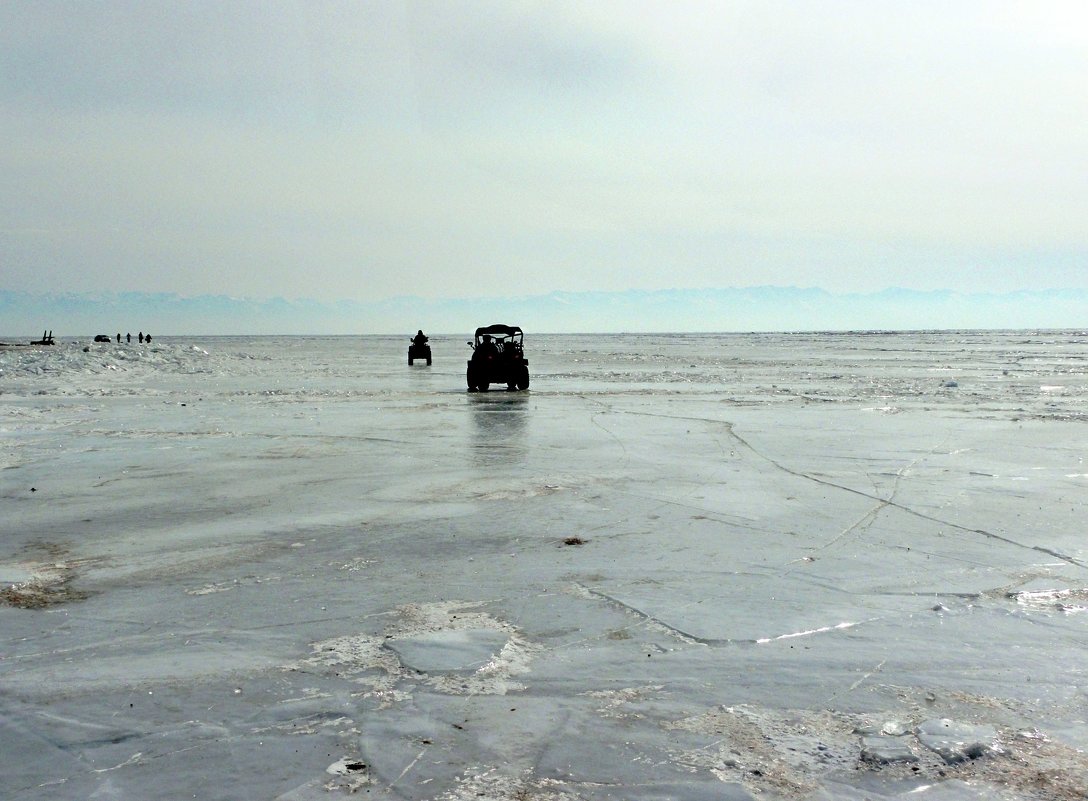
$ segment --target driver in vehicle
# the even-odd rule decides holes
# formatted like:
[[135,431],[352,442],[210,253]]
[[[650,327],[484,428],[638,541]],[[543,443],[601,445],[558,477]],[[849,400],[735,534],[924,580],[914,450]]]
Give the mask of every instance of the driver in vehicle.
[[474,355],[478,358],[495,358],[498,354],[498,350],[490,335],[484,334],[482,340]]
[[428,341],[428,337],[425,336],[421,328],[413,338],[411,342],[415,345],[420,346],[424,344]]

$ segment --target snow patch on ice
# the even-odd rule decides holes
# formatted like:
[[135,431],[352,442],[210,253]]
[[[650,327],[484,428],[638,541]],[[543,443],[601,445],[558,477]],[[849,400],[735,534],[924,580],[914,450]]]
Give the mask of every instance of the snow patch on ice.
[[292,735],[312,735],[325,730],[331,730],[340,737],[357,737],[361,732],[355,725],[355,721],[347,716],[330,714],[322,712],[306,716],[302,718],[272,725],[251,729],[252,733],[261,734],[272,732],[282,732]]
[[364,569],[370,565],[375,563],[375,560],[359,557],[338,565],[338,569],[350,572],[355,572]]
[[32,564],[24,563],[4,567],[14,569],[11,574],[17,575],[18,579],[12,583],[0,587],[0,604],[26,609],[37,609],[72,602],[86,600],[88,593],[75,589],[73,583],[79,568],[95,560],[84,559]]
[[580,796],[571,794],[559,789],[557,781],[534,777],[530,770],[512,775],[505,774],[497,768],[472,767],[457,779],[456,787],[440,796],[441,801],[494,801],[510,799],[539,799],[539,801],[579,801]]
[[1020,591],[1008,593],[1008,597],[1015,599],[1018,605],[1029,610],[1046,611],[1057,611],[1065,613],[1076,613],[1088,610],[1088,588],[1074,589],[1070,588],[1028,591]]
[[326,773],[336,777],[323,785],[328,792],[345,791],[352,794],[372,783],[369,768],[365,763],[356,758],[344,756],[326,768]]
[[656,696],[664,689],[664,685],[650,685],[641,687],[624,688],[615,690],[588,691],[580,694],[582,695],[603,701],[604,705],[596,710],[601,716],[611,718],[628,718],[633,719],[642,718],[643,714],[627,712],[624,708],[631,704],[643,701]]
[[236,589],[241,586],[257,585],[281,581],[281,577],[277,576],[247,576],[229,581],[207,584],[202,587],[185,590],[186,594],[196,596],[205,595],[228,591]]
[[[717,708],[663,725],[664,729],[711,737],[704,747],[672,750],[672,759],[678,764],[715,775],[720,781],[740,783],[753,795],[789,798],[825,797],[819,792],[826,782],[847,781],[851,786],[857,783],[850,773],[890,782],[899,788],[893,798],[908,798],[938,787],[949,793],[941,798],[984,798],[1005,797],[997,787],[1012,791],[1016,798],[1081,799],[1088,759],[1070,747],[1055,744],[1038,731],[1008,732],[987,723],[966,723],[945,719],[924,719],[907,729],[899,713],[859,715],[828,710],[771,709],[745,705]],[[955,788],[968,785],[974,789],[970,795],[960,795]]]
[[816,791],[819,777],[836,769],[845,770],[856,764],[861,751],[851,736],[853,722],[828,712],[793,710],[778,711],[745,706],[719,708],[664,725],[665,729],[712,735],[715,739],[710,745],[696,749],[673,751],[673,759],[681,764],[708,771],[724,782],[738,782],[754,793],[773,793],[792,798],[805,796]]

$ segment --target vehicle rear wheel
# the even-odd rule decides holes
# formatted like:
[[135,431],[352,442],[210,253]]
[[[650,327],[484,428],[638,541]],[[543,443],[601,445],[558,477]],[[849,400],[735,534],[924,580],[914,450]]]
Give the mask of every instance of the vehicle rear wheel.
[[426,359],[426,364],[431,367],[432,360],[430,355],[428,355]]
[[520,390],[527,390],[530,384],[530,380],[528,370],[523,368],[520,372],[517,381],[517,388]]
[[413,358],[414,357],[410,356],[408,358],[408,363],[410,366],[413,365]]

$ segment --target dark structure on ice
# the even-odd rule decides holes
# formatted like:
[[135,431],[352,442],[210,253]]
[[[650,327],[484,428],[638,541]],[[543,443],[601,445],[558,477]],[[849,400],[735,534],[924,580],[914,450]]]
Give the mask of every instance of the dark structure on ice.
[[526,390],[529,386],[528,360],[524,357],[522,329],[516,326],[495,324],[476,329],[474,340],[467,343],[473,347],[473,354],[467,365],[467,383],[469,391],[488,391],[490,383],[505,383],[509,390]]
[[408,364],[412,365],[416,359],[425,359],[427,365],[432,365],[432,358],[430,346],[427,344],[428,339],[420,328],[410,342],[408,350]]

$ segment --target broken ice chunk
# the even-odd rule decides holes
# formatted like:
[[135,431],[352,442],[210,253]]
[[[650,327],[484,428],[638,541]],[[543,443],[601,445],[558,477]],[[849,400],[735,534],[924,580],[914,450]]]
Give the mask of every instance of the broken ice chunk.
[[998,750],[996,730],[990,726],[958,723],[948,719],[931,719],[920,724],[916,732],[919,741],[925,746],[939,755],[949,764],[960,762],[979,757]]
[[861,758],[866,761],[881,764],[897,762],[917,762],[918,758],[911,750],[906,740],[900,737],[888,736],[864,736],[862,740]]

